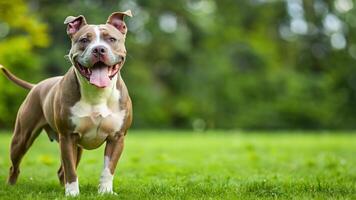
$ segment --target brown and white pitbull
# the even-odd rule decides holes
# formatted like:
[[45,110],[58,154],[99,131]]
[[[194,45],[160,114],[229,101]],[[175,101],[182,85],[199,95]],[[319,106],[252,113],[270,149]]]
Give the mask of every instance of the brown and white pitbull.
[[126,55],[125,40],[127,29],[124,19],[125,15],[132,17],[130,9],[129,11],[112,13],[105,24],[97,25],[88,25],[83,15],[76,17],[68,16],[63,23],[67,25],[67,33],[71,39],[72,45],[68,56],[73,65],[64,76],[48,78],[35,85],[31,84],[16,77],[0,65],[0,67],[7,77],[19,85],[30,90],[18,112],[10,152],[12,165],[9,173],[8,184],[15,184],[19,173],[19,166],[22,158],[40,132],[44,129],[51,140],[58,140],[61,154],[61,165],[58,171],[58,176],[61,183],[65,185],[65,195],[70,196],[75,196],[79,194],[79,185],[76,171],[83,149],[95,149],[105,142],[104,168],[101,175],[98,191],[101,194],[108,193],[113,194],[113,177],[118,160],[123,150],[124,144],[124,138],[132,121],[132,104],[126,87],[120,75],[120,70],[124,63]]

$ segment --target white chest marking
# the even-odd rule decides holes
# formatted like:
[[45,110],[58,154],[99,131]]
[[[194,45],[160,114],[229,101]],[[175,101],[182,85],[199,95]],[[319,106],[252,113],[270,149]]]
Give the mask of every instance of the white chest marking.
[[78,133],[81,139],[81,145],[90,149],[95,148],[105,140],[107,136],[112,135],[119,131],[123,124],[126,112],[125,110],[120,110],[119,105],[120,95],[121,97],[120,91],[116,89],[117,74],[111,81],[111,85],[106,88],[102,89],[97,88],[86,81],[76,72],[80,82],[81,94],[81,98],[71,109],[72,118],[71,116],[72,123],[75,125],[75,132]]

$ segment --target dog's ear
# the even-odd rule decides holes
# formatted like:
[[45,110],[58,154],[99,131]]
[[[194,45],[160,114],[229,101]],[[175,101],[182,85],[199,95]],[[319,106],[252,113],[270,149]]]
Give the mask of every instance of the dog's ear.
[[106,23],[109,24],[110,24],[120,31],[121,33],[125,35],[127,32],[127,27],[124,21],[124,17],[127,16],[132,17],[132,15],[131,10],[128,10],[124,12],[115,12],[111,14],[108,18]]
[[86,20],[84,16],[81,15],[76,17],[72,16],[68,16],[63,23],[67,25],[67,34],[71,37],[77,32],[81,29],[80,28],[87,24]]

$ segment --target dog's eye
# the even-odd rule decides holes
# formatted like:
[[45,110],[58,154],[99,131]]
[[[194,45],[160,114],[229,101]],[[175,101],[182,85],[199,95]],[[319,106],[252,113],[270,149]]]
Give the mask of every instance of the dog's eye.
[[116,42],[117,40],[117,39],[112,37],[108,39],[110,40],[108,41],[112,42]]
[[84,38],[80,39],[81,44],[82,43],[86,43],[89,42],[89,39],[85,38]]

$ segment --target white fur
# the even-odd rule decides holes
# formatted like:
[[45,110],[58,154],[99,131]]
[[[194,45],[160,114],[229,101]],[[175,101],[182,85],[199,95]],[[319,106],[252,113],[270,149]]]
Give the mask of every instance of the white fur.
[[104,156],[104,168],[108,167],[109,166],[110,158],[109,156]]
[[70,52],[71,58],[73,58],[77,55],[77,61],[81,63],[82,65],[87,66],[92,63],[91,62],[91,61],[93,49],[99,46],[105,47],[107,51],[107,63],[105,64],[112,65],[116,64],[120,61],[118,56],[116,56],[108,42],[104,40],[101,36],[101,30],[99,29],[108,29],[104,27],[106,26],[104,25],[90,25],[93,29],[95,35],[93,39],[83,53],[75,54],[72,53],[74,52]]
[[94,26],[94,31],[96,36],[95,38],[95,42],[92,43],[88,48],[90,51],[91,52],[94,47],[98,46],[102,46],[106,47],[109,51],[109,55],[110,57],[112,53],[111,50],[110,52],[111,48],[106,42],[101,39],[100,35],[100,31],[99,26],[95,25],[97,26]]
[[95,42],[91,43],[89,47],[88,48],[89,51],[87,52],[92,52],[92,49],[98,46],[103,46],[108,50],[107,54],[111,62],[116,62],[115,56],[114,55],[112,51],[111,52],[111,47],[105,41],[101,39],[100,33],[100,29],[99,25],[95,25],[94,27],[94,31],[96,36],[95,38]]
[[97,44],[95,45],[100,44],[100,31],[98,26],[95,26],[94,29],[96,35],[96,39],[94,44]]
[[[82,143],[82,147],[86,148],[91,149],[96,147],[105,141],[106,137],[114,134],[120,130],[123,124],[126,112],[125,110],[119,110],[119,100],[121,96],[120,91],[116,89],[116,83],[118,76],[117,74],[111,81],[110,86],[103,88],[97,88],[89,83],[76,71],[77,76],[80,83],[81,98],[71,109],[72,116],[71,118],[72,122],[75,126],[75,133],[78,133],[81,138]],[[103,132],[100,128],[102,121],[109,122],[113,127],[113,132]],[[90,117],[92,124],[87,132],[82,132],[80,131],[84,123],[82,123]]]
[[101,175],[100,180],[99,186],[98,189],[98,193],[101,194],[115,194],[113,191],[113,176],[111,173],[109,168],[108,167],[110,160],[111,159],[107,156],[105,156],[104,159],[104,168]]
[[65,186],[65,195],[68,196],[78,196],[79,194],[79,186],[78,179],[74,182],[70,183],[66,183]]

